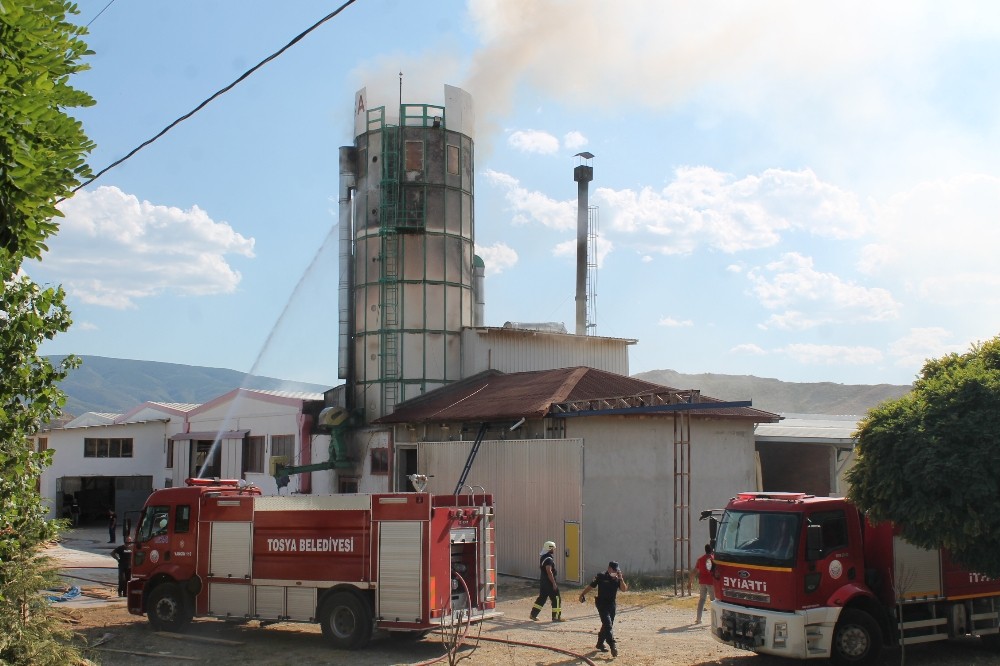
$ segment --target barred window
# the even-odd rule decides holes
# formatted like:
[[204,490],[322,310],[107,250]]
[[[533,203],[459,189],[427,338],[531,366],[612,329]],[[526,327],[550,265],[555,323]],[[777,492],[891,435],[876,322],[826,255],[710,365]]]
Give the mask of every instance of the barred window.
[[295,435],[273,435],[271,438],[271,456],[283,456],[290,464],[294,459],[294,449]]

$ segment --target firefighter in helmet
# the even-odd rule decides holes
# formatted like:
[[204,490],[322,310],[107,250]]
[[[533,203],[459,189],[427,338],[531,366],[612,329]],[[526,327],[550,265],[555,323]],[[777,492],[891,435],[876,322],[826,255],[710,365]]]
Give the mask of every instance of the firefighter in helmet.
[[531,611],[529,619],[536,621],[547,599],[551,601],[553,622],[560,622],[565,621],[561,616],[561,600],[557,580],[557,573],[554,556],[556,545],[553,541],[547,541],[543,546],[539,559],[540,577],[539,581],[540,591]]

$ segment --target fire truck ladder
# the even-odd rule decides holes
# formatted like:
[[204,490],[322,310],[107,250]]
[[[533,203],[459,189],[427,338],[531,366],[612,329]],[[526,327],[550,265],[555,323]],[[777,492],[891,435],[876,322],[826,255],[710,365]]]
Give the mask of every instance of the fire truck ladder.
[[382,319],[380,329],[380,346],[382,397],[382,414],[391,414],[400,398],[399,327],[398,311],[399,299],[398,250],[398,229],[400,209],[399,163],[400,159],[399,142],[400,128],[386,125],[382,132],[382,177],[380,185],[380,229],[382,262],[380,280],[382,311]]
[[683,596],[691,594],[690,570],[691,556],[691,495],[690,482],[691,474],[690,461],[691,411],[679,411],[674,414],[674,559],[675,566],[674,577],[674,594]]
[[485,422],[481,424],[479,431],[471,449],[466,462],[455,489],[453,495],[459,495],[465,485],[468,476],[484,437],[489,428],[489,424]]

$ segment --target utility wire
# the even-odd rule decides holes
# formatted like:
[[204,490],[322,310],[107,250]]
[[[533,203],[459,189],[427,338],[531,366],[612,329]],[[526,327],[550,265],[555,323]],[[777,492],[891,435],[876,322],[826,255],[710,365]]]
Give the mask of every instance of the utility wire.
[[97,19],[106,10],[113,4],[114,4],[115,0],[110,0],[106,6],[102,9],[87,23],[85,27],[89,28]]
[[245,72],[232,82],[209,97],[189,112],[183,115],[168,125],[150,139],[146,140],[123,157],[115,161],[72,190],[75,192],[90,184],[115,167],[123,163],[147,146],[153,143],[179,124],[192,116],[220,96],[233,88],[267,63],[275,59],[310,33],[324,23],[335,17],[356,1],[348,0],[337,9],[321,19],[295,37],[284,46]]

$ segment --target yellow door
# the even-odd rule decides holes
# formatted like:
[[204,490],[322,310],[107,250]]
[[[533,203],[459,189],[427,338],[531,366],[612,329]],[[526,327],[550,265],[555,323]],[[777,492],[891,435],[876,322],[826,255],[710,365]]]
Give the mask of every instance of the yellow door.
[[564,560],[565,570],[564,577],[567,582],[581,583],[581,560],[580,553],[581,549],[580,538],[580,524],[577,522],[564,522]]

